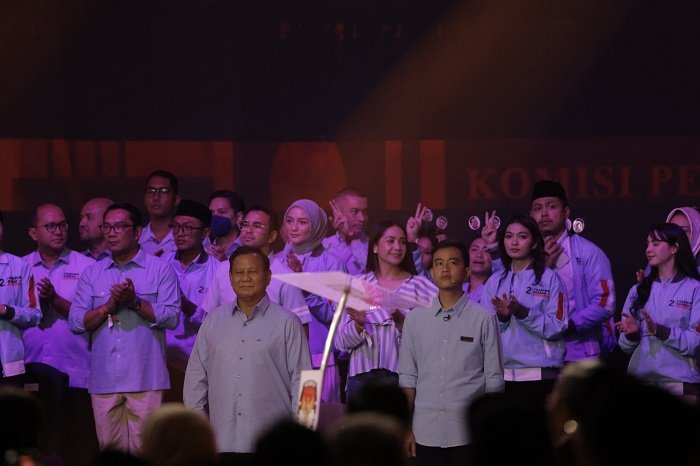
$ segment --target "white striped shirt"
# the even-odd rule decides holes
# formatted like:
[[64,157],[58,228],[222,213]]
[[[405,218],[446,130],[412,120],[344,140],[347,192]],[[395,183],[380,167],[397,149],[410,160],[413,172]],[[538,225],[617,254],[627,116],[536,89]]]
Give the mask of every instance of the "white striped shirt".
[[[394,372],[398,372],[398,356],[401,334],[391,317],[391,309],[380,308],[366,314],[366,323],[363,332],[358,332],[354,322],[345,314],[334,340],[337,348],[351,353],[348,376],[353,376],[376,369],[386,369]],[[437,294],[437,288],[431,281],[421,276],[415,275],[407,279],[396,289],[394,293],[415,301],[423,303],[430,303]],[[379,286],[378,280],[374,272],[369,272],[358,277]],[[400,309],[399,311],[405,314],[411,309]]]

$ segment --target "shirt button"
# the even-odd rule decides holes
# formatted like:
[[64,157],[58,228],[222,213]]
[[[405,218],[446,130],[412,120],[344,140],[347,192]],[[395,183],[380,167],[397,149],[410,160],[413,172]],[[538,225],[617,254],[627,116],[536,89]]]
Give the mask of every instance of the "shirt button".
[[237,378],[240,379],[240,375],[238,375]]
[[243,326],[246,327],[247,325],[247,323],[244,323]]
[[239,357],[239,360],[243,360],[243,357]]
[[245,340],[244,339],[241,340],[244,344]]
[[241,417],[241,413],[237,413],[239,417],[240,415]]

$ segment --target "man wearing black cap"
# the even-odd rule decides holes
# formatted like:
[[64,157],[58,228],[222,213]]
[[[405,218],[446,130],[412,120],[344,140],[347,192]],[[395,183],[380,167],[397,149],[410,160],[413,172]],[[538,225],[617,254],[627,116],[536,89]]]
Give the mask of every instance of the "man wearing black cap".
[[569,305],[569,325],[564,337],[567,342],[566,361],[574,361],[598,356],[604,351],[611,351],[614,346],[614,330],[610,321],[613,315],[615,296],[610,261],[602,250],[594,244],[577,234],[568,231],[566,222],[570,213],[565,189],[558,183],[550,180],[544,180],[536,183],[533,189],[532,201],[530,214],[537,222],[545,241],[545,251],[548,255],[548,266],[557,271],[566,286]]
[[171,378],[171,390],[166,395],[166,401],[182,401],[182,390],[187,363],[195,341],[197,333],[206,314],[202,309],[201,304],[209,286],[213,280],[218,262],[214,257],[207,254],[202,243],[209,233],[212,214],[205,205],[188,199],[182,199],[178,205],[173,222],[170,226],[177,250],[169,261],[178,276],[181,299],[181,318],[176,329],[166,332],[167,359]]

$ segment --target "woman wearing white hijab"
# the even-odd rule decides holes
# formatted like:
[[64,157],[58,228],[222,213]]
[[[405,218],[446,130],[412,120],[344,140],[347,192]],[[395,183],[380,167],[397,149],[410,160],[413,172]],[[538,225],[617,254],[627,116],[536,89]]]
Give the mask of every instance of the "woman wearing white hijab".
[[673,209],[667,216],[666,222],[675,224],[681,227],[688,237],[693,255],[695,256],[696,265],[700,272],[700,212],[694,207],[687,206]]
[[[285,212],[283,227],[286,244],[284,249],[274,257],[295,272],[310,272],[345,271],[344,265],[332,255],[325,252],[322,245],[326,232],[328,222],[326,213],[313,200],[301,199],[292,203]],[[333,317],[334,309],[329,301],[311,293],[303,292],[313,318],[309,325],[309,344],[314,368],[320,367],[324,346],[328,333],[328,328]],[[331,353],[324,379],[322,402],[340,402],[340,381],[337,369]]]

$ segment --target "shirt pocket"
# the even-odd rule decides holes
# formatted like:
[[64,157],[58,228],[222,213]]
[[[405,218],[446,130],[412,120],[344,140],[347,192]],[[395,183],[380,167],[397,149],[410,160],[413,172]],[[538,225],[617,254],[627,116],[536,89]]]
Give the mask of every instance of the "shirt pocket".
[[140,284],[134,284],[136,296],[152,304],[156,303],[158,295],[158,289],[157,284],[148,283]]
[[98,289],[93,291],[91,295],[92,303],[92,310],[100,306],[105,304],[110,298],[111,294],[109,289]]
[[280,360],[285,356],[281,349],[285,349],[284,343],[279,339],[272,337],[264,337],[258,338],[253,338],[251,348],[252,348],[251,359],[255,366],[269,368],[274,366],[276,361]]
[[459,352],[463,367],[467,369],[471,369],[476,366],[482,365],[483,356],[481,346],[476,334],[466,334],[458,336],[458,344]]

